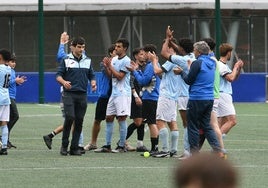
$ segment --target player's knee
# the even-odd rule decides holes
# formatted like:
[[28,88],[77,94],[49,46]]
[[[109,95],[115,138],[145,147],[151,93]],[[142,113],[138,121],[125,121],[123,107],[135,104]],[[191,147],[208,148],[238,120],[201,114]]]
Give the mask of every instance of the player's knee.
[[237,121],[235,117],[230,120],[231,122],[232,127],[236,125],[237,123]]

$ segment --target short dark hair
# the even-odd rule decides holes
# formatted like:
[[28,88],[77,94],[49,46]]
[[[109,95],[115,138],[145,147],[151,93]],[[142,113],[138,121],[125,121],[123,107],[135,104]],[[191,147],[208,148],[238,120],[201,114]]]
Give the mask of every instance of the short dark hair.
[[9,61],[14,61],[15,63],[16,59],[16,56],[14,52],[13,55],[12,53]]
[[129,41],[128,40],[124,38],[121,38],[117,40],[116,43],[122,43],[123,47],[124,48],[128,49],[129,45]]
[[108,49],[108,54],[110,57],[111,52],[112,54],[115,49],[115,44],[112,44]]
[[193,52],[193,44],[194,44],[192,40],[188,38],[180,38],[178,42],[179,46],[181,46],[188,55],[190,53]]
[[209,46],[211,51],[213,51],[215,48],[216,44],[213,38],[204,38],[199,41],[205,41],[208,45]]
[[136,60],[135,57],[137,54],[140,54],[138,53],[144,49],[140,47],[136,48],[135,48],[132,53],[133,58]]
[[84,45],[85,43],[85,39],[84,38],[79,36],[80,37],[73,38],[73,39],[71,43],[72,46],[77,46],[79,44],[80,45]]
[[143,50],[146,52],[151,52],[151,53],[155,52],[155,54],[157,49],[156,45],[152,44],[146,44],[145,46],[144,44]]
[[0,49],[0,55],[2,55],[3,59],[3,60],[8,61],[11,59],[11,54],[9,50],[5,49]]

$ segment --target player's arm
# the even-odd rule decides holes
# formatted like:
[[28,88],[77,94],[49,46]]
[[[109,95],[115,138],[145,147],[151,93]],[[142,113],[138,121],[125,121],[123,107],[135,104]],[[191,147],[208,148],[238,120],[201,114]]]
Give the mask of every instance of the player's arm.
[[96,91],[97,87],[96,82],[96,78],[94,70],[92,66],[90,66],[88,78],[90,80],[91,88],[92,91]]
[[191,85],[195,82],[196,79],[201,67],[202,61],[199,61],[197,60],[193,62],[191,66],[188,75],[186,72],[182,71],[181,74],[182,79],[184,80],[186,84]]
[[67,89],[71,89],[71,82],[64,79],[63,78],[64,73],[65,75],[66,70],[64,58],[61,62],[59,68],[58,66],[58,70],[56,74],[56,79],[63,87]]
[[169,45],[170,41],[173,37],[173,32],[170,27],[169,25],[166,30],[166,37],[162,46],[161,53],[162,57],[166,59],[166,60],[170,60],[169,59],[172,54],[169,51]]
[[135,100],[136,105],[141,106],[142,105],[142,101],[135,89],[133,87],[132,91],[132,94]]
[[69,35],[65,32],[64,31],[61,35],[60,40],[60,42],[57,54],[57,62],[60,63],[62,59],[66,57],[67,55],[67,53],[65,51],[65,44],[67,44],[69,40]]
[[238,62],[236,62],[231,73],[224,75],[224,78],[230,82],[232,82],[236,80],[239,76],[241,72],[241,69],[243,65],[243,63],[240,59]]
[[158,61],[158,57],[156,56],[155,52],[151,53],[150,51],[148,54],[148,57],[150,61],[151,61],[153,66],[154,72],[156,74],[160,75],[164,72],[163,71],[159,65]]

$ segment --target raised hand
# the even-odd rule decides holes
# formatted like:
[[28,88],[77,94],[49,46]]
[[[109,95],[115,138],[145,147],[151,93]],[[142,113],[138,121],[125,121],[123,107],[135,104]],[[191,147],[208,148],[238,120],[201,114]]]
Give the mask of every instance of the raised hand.
[[69,42],[69,34],[68,36],[67,32],[63,32],[61,35],[60,40],[60,44],[65,44]]
[[166,30],[166,39],[170,39],[169,40],[173,38],[173,32],[175,31],[171,30],[171,28],[169,25]]

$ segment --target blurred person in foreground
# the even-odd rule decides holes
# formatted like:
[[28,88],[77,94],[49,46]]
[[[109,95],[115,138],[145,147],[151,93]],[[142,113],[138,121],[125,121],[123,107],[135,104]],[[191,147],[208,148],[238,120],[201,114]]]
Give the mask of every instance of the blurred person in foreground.
[[175,170],[174,176],[174,180],[175,188],[234,188],[238,186],[238,175],[235,169],[232,164],[228,161],[223,159],[212,153],[202,153],[192,156],[185,160],[183,160]]

